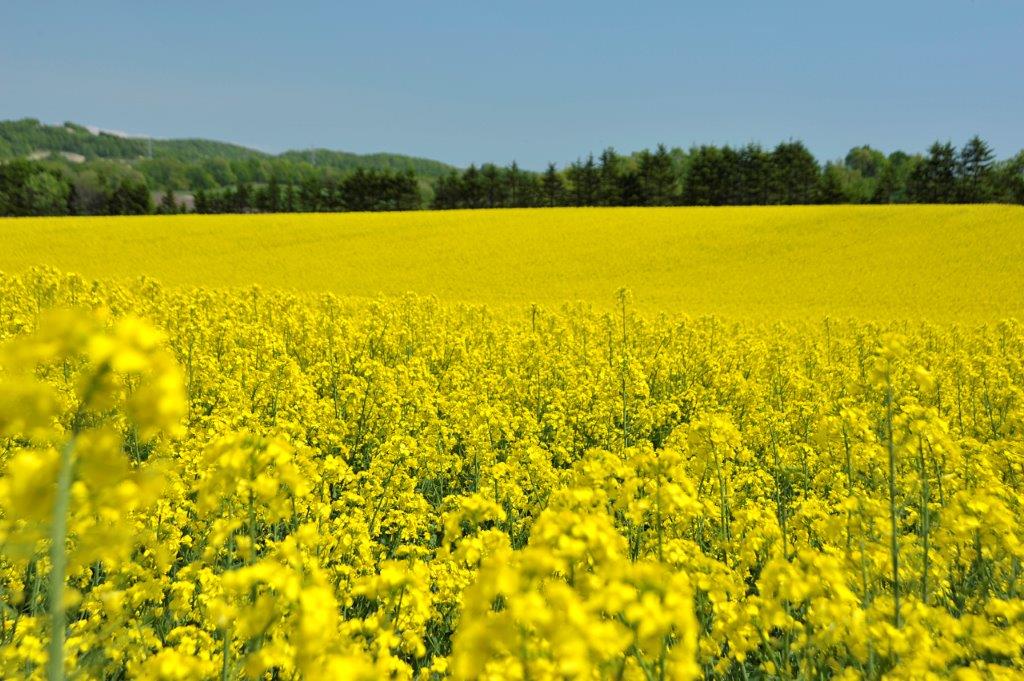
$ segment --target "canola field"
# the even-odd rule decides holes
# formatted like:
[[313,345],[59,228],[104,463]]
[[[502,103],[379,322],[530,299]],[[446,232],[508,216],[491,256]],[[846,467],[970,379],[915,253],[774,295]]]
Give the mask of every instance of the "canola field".
[[[820,208],[692,211],[724,235],[722,243],[677,219],[689,211],[511,211],[481,216],[498,234],[485,233],[466,213],[340,216],[5,221],[0,281],[0,678],[116,679],[1017,679],[1024,673],[1024,327],[1015,319],[1021,306],[1021,209],[999,207],[837,208],[838,226]],[[467,284],[421,263],[426,254],[465,264]],[[556,278],[555,260],[569,252],[612,256],[606,269],[581,257]],[[828,270],[844,253],[858,263],[832,282]],[[410,271],[370,266],[374,248],[383,264],[409,263]],[[641,256],[666,268],[639,269],[628,259]],[[451,232],[428,235],[423,225],[444,223]],[[600,234],[600,240],[572,242],[568,234]],[[797,302],[765,300],[787,290]],[[539,222],[514,237],[530,215]]]
[[129,280],[144,274],[168,286],[243,287],[258,283],[265,288],[334,293],[341,296],[432,295],[446,301],[517,307],[534,303],[556,308],[565,302],[586,301],[607,310],[614,305],[614,291],[627,286],[633,293],[636,308],[648,314],[726,315],[732,318],[805,318],[912,319],[949,322],[979,322],[1024,316],[1024,206],[800,206],[794,207],[525,209],[356,214],[280,215],[227,215],[0,219],[0,272],[17,273],[41,264],[90,278]]

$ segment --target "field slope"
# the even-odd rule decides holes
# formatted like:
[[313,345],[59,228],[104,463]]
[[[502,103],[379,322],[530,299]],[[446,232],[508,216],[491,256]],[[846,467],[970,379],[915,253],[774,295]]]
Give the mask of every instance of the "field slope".
[[927,318],[933,321],[981,321],[1024,316],[1024,208],[1007,206],[825,206],[716,208],[564,209],[348,214],[0,219],[0,271],[21,272],[34,265],[47,265],[93,278],[123,279],[145,274],[171,286],[237,287],[250,285],[361,296],[415,292],[447,300],[500,305],[557,305],[574,299],[609,306],[618,287],[630,287],[637,307],[645,311],[769,319],[779,317]]

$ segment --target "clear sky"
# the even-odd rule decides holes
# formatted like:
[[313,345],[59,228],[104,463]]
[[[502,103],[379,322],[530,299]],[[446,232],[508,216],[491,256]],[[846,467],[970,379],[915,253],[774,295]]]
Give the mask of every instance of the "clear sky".
[[821,160],[842,157],[851,146],[867,142],[884,150],[920,151],[937,138],[959,144],[978,132],[1005,158],[1024,147],[1024,3],[1020,0],[750,1],[650,2],[443,2],[231,2],[109,2],[0,0],[0,118],[34,117],[53,124],[67,120],[156,137],[203,137],[231,141],[271,151],[317,146],[361,152],[388,151],[431,157],[457,164],[515,159],[533,169],[551,160],[560,164],[611,145],[624,153],[663,142],[671,146],[757,142],[769,146],[789,138],[801,138]]

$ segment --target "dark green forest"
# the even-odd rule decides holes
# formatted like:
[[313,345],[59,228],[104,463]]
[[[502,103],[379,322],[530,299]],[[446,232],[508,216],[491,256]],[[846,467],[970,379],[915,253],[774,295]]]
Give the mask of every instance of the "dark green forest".
[[785,141],[769,149],[760,146],[669,148],[664,145],[623,156],[610,148],[559,167],[552,162],[543,172],[524,170],[514,161],[504,166],[488,163],[458,169],[438,161],[392,154],[361,155],[320,149],[270,154],[232,144],[199,139],[153,140],[92,131],[74,123],[52,126],[29,119],[0,122],[0,216],[177,213],[358,211],[559,206],[692,206],[872,203],[1024,203],[1024,152],[998,161],[992,148],[977,135],[960,146],[938,141],[923,153],[883,152],[866,145],[852,149],[844,158],[820,163],[801,141]]

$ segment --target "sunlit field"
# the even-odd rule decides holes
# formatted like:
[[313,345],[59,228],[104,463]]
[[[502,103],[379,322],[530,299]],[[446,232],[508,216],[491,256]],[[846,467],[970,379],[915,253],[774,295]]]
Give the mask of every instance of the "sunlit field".
[[1011,206],[826,206],[804,207],[554,209],[353,214],[0,219],[0,271],[20,272],[33,265],[49,265],[90,278],[128,279],[145,274],[169,286],[243,287],[256,283],[264,287],[363,296],[412,292],[451,301],[518,306],[533,303],[549,306],[580,300],[605,308],[614,306],[614,292],[624,286],[632,290],[636,308],[650,314],[714,314],[762,319],[844,317],[974,322],[1024,315],[1024,208]]
[[1024,208],[948,207],[537,210],[359,215],[237,216],[2,220],[0,273],[0,678],[196,679],[1012,679],[1024,673],[1024,326]]

